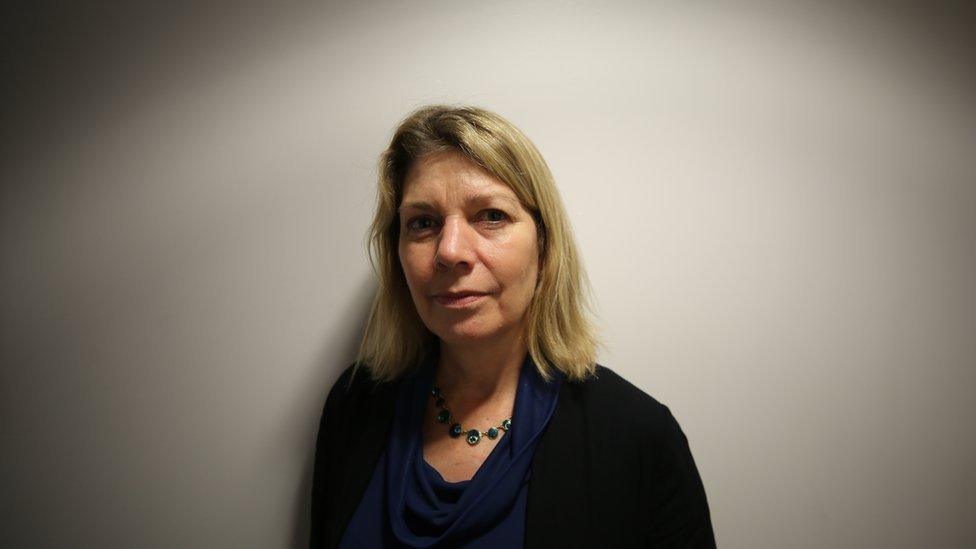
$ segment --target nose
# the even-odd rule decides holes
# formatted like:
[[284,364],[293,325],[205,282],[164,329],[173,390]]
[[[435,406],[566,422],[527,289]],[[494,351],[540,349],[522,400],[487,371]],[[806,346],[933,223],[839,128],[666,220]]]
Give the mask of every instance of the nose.
[[467,225],[464,219],[457,216],[449,216],[444,221],[437,246],[435,259],[438,267],[444,269],[451,269],[460,264],[472,265],[474,258],[474,240],[476,236],[472,234],[472,228]]

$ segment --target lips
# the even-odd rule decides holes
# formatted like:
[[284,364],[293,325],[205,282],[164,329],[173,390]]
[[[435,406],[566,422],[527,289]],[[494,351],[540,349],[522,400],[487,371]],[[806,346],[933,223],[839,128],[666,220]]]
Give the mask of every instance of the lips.
[[437,294],[433,297],[458,298],[465,297],[471,295],[485,295],[485,292],[472,291],[462,290],[463,291],[451,292],[442,292]]
[[445,292],[434,295],[435,302],[447,307],[462,307],[476,303],[482,299],[487,294],[482,292],[466,291],[461,291],[457,292]]

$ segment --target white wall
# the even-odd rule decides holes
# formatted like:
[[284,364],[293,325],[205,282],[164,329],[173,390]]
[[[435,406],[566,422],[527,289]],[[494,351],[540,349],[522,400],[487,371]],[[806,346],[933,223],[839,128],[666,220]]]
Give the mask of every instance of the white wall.
[[301,547],[306,543],[311,458],[320,405],[339,370],[351,361],[374,286],[362,243],[373,203],[374,163],[398,119],[420,104],[442,101],[486,106],[511,119],[536,141],[557,177],[595,289],[608,348],[600,359],[672,408],[692,443],[721,547],[966,547],[976,543],[969,521],[976,513],[976,442],[971,422],[976,415],[976,87],[966,14],[930,5],[880,9],[749,4],[431,1],[264,8],[227,5],[205,11],[183,7],[25,7],[9,10],[5,54],[0,251],[0,546]]

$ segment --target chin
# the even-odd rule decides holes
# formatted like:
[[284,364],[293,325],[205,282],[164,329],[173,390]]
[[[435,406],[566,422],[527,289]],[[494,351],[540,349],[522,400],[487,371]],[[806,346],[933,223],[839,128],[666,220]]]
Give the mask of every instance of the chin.
[[442,331],[439,335],[440,339],[449,344],[457,344],[474,343],[485,340],[490,338],[492,334],[488,333],[465,331],[460,332],[456,331]]
[[467,326],[447,326],[440,329],[435,332],[444,342],[452,344],[459,343],[476,343],[476,342],[490,339],[498,333],[497,330],[491,330],[483,327]]

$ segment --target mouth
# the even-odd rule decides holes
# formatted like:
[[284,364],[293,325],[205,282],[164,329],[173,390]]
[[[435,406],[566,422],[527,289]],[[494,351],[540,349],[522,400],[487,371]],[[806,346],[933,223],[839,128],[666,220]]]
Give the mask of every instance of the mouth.
[[484,298],[487,294],[474,292],[460,292],[456,293],[448,292],[434,295],[434,300],[441,305],[450,308],[461,308],[476,304]]

